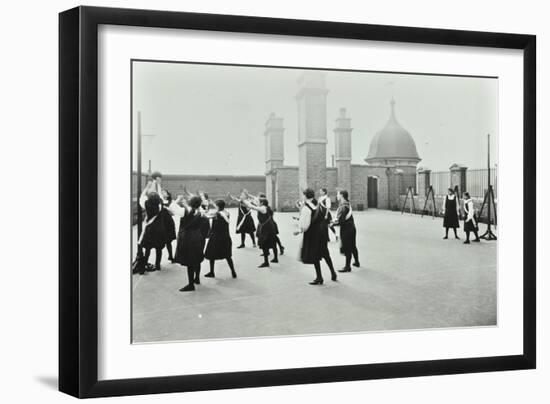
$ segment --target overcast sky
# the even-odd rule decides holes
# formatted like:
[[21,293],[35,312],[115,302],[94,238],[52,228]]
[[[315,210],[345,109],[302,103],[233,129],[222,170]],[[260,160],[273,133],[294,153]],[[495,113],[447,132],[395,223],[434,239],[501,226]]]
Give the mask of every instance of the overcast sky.
[[[147,170],[147,161],[151,159],[153,169],[169,174],[263,174],[265,165],[263,132],[268,115],[273,112],[284,118],[285,134],[285,165],[297,165],[297,105],[294,97],[298,88],[297,80],[302,71],[293,69],[200,65],[176,63],[133,62],[133,112],[141,111],[144,134],[154,134],[156,137],[145,137],[143,143],[143,171]],[[428,167],[435,171],[444,171],[455,162],[474,168],[486,168],[487,133],[491,134],[491,151],[492,167],[496,163],[498,135],[498,79],[394,74],[362,72],[342,72],[328,71],[326,78],[328,92],[327,101],[327,165],[331,165],[331,156],[334,151],[334,123],[340,107],[346,107],[352,124],[352,163],[363,163],[374,135],[386,124],[390,111],[390,99],[394,96],[397,121],[414,137],[421,160],[419,166]]]

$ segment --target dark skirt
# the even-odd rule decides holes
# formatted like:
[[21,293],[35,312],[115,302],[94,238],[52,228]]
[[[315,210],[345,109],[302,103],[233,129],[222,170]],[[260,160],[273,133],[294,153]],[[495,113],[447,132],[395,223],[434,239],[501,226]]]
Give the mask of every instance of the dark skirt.
[[351,253],[353,253],[356,248],[356,229],[353,220],[348,220],[340,225],[340,239],[341,241],[340,252],[345,255]]
[[459,224],[459,220],[457,212],[454,209],[450,211],[446,209],[443,222],[443,227],[448,228],[456,228],[460,227]]
[[165,238],[164,239],[166,244],[176,239],[175,223],[172,216],[168,210],[163,208],[159,213],[160,217],[159,218],[162,222],[164,229],[164,234]]
[[270,219],[265,222],[258,224],[257,232],[256,234],[258,242],[259,249],[272,249],[276,247],[276,226],[272,219]]
[[464,230],[465,232],[469,232],[478,231],[477,219],[474,226],[474,220],[466,221],[465,219],[464,224]]
[[[236,228],[236,233],[252,234],[256,231],[256,227],[254,223],[254,221],[251,214],[247,214],[244,220],[244,221],[241,226],[237,229]],[[237,226],[242,220],[244,215],[239,211],[239,214],[237,220]]]
[[199,227],[191,229],[185,229],[181,226],[178,234],[176,251],[174,258],[175,262],[185,266],[193,266],[200,265],[204,258],[204,253],[205,239],[203,236],[203,229]]
[[300,259],[304,264],[313,264],[319,262],[322,257],[323,253],[322,245],[324,245],[327,249],[326,242],[323,242],[324,238],[321,231],[320,232],[318,228],[309,230],[303,234],[303,238],[301,250]]
[[205,252],[205,258],[209,260],[217,260],[231,258],[232,256],[232,242],[231,238],[227,235],[214,233],[210,236]]
[[143,232],[143,236],[141,241],[139,245],[143,248],[163,248],[165,244],[165,232],[163,222],[160,217],[157,216],[150,224],[146,225],[144,223]]

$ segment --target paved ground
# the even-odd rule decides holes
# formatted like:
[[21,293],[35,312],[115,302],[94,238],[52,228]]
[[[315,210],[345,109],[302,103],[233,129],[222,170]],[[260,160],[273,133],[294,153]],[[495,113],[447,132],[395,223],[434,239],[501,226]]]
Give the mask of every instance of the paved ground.
[[[442,220],[378,210],[355,212],[361,268],[356,268],[350,273],[339,274],[338,282],[331,282],[328,270],[324,265],[325,286],[311,286],[307,283],[314,278],[314,269],[298,262],[298,238],[292,235],[293,225],[290,213],[277,213],[276,217],[286,251],[279,264],[272,264],[271,269],[257,269],[261,259],[257,248],[233,249],[238,279],[232,279],[226,263],[218,260],[216,267],[216,279],[203,278],[196,292],[182,293],[177,290],[186,283],[186,270],[182,267],[163,260],[163,271],[133,276],[133,334],[135,342],[140,342],[345,332],[495,325],[497,309],[496,290],[496,242],[485,242],[463,245],[461,240],[442,240]],[[337,269],[343,266],[345,258],[338,253],[338,244],[333,241],[329,247]],[[234,248],[240,243],[240,237],[234,235]],[[207,262],[202,265],[202,275],[208,271]],[[232,221],[236,221],[236,212],[231,210]]]

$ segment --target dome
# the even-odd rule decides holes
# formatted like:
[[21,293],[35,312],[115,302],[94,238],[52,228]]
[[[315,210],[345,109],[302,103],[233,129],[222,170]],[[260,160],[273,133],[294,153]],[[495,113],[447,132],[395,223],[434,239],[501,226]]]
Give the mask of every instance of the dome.
[[365,161],[371,163],[376,162],[380,162],[384,160],[408,160],[417,163],[421,160],[419,157],[414,140],[409,132],[402,127],[397,121],[395,117],[395,101],[391,100],[391,115],[385,127],[377,133],[371,142],[368,155]]

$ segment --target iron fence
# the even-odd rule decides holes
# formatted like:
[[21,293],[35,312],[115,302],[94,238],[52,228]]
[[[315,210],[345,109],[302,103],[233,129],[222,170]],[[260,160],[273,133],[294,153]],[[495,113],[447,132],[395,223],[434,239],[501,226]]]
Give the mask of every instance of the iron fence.
[[[468,169],[466,172],[466,186],[467,190],[472,197],[484,197],[486,191],[488,187],[488,169]],[[494,194],[496,199],[498,197],[497,186],[497,168],[490,168],[490,181],[493,188]]]
[[435,195],[443,195],[447,194],[447,191],[450,186],[450,171],[445,171],[441,172],[430,172],[430,185],[432,185]]
[[[466,172],[466,191],[468,191],[472,197],[483,198],[488,185],[488,169],[468,169]],[[445,195],[451,184],[450,171],[443,171],[439,172],[430,172],[430,185],[432,185],[436,196]],[[493,167],[490,171],[491,182],[495,196],[497,198],[497,169]]]

